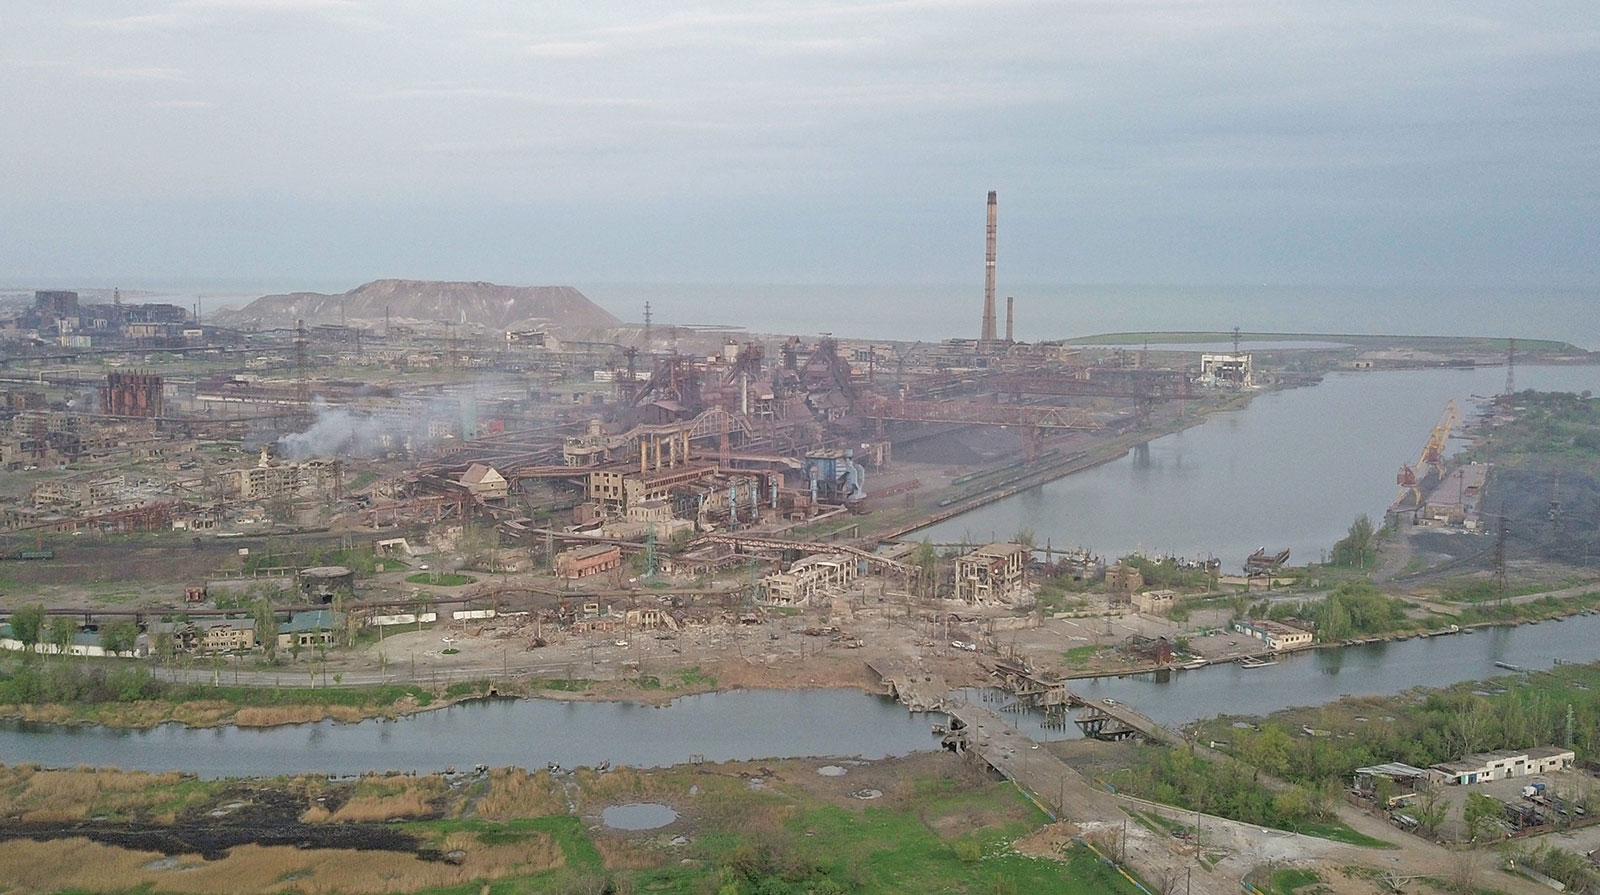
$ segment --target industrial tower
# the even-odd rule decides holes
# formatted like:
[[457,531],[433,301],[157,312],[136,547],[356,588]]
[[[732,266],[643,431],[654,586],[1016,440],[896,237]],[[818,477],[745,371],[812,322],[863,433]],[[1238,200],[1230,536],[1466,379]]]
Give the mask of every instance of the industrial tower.
[[996,342],[996,309],[995,300],[996,266],[997,198],[996,191],[989,191],[987,200],[986,257],[984,306],[980,342],[986,345]]

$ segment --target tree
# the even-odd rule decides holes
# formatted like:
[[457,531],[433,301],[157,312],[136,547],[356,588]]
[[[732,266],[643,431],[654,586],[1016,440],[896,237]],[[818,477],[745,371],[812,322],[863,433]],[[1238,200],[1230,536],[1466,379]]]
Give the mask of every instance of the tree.
[[1364,567],[1370,563],[1374,556],[1373,543],[1374,529],[1371,520],[1365,513],[1355,518],[1347,532],[1347,536],[1335,543],[1330,558],[1331,564],[1341,566]]
[[35,646],[39,643],[45,620],[45,609],[40,603],[20,608],[11,615],[10,623],[14,637],[22,643],[25,657],[34,651]]
[[154,641],[154,652],[158,660],[163,663],[170,663],[177,653],[177,644],[175,638],[170,632],[163,631],[156,634]]
[[1419,831],[1430,838],[1435,835],[1445,818],[1449,804],[1436,789],[1429,789],[1418,802],[1413,805],[1409,812],[1417,821]]
[[107,654],[119,654],[130,651],[136,647],[139,631],[137,625],[131,621],[119,621],[105,625],[100,632],[100,644]]
[[269,601],[262,599],[255,604],[253,611],[256,637],[262,648],[268,662],[274,661],[278,642],[278,626],[275,614]]
[[1459,706],[1446,725],[1444,732],[1457,755],[1464,756],[1481,751],[1488,742],[1496,715],[1487,700],[1469,695],[1468,704]]
[[72,619],[66,616],[57,616],[50,619],[47,628],[46,638],[53,647],[58,655],[66,655],[79,631],[77,623]]
[[930,538],[925,538],[918,547],[914,557],[914,565],[919,569],[919,584],[924,596],[931,596],[935,594],[938,556]]
[[1475,841],[1486,836],[1498,827],[1502,811],[1501,805],[1492,797],[1481,793],[1473,792],[1468,794],[1463,810],[1463,821],[1470,840]]
[[1017,531],[1013,536],[1012,542],[1026,548],[1031,552],[1036,547],[1036,533],[1032,528],[1026,527],[1021,527]]

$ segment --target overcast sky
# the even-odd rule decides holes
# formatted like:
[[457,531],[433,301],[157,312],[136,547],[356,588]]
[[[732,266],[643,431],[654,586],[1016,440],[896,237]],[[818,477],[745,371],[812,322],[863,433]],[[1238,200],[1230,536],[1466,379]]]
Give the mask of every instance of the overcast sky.
[[1360,0],[1252,2],[905,0],[898,2],[529,2],[525,0],[5,0],[0,6],[0,279],[231,277],[350,285],[384,275],[515,282],[982,282],[984,192],[1000,191],[1001,275],[1015,282],[1437,284],[1592,287],[1600,270],[1600,18],[1593,3]]

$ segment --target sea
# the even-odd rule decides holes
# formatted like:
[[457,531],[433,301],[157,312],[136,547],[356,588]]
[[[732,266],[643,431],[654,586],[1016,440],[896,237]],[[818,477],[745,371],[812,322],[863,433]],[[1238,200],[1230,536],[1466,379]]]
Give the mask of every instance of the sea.
[[[1557,340],[1600,351],[1600,289],[1286,286],[1272,285],[1112,285],[1014,284],[998,290],[997,326],[1004,331],[1006,296],[1015,297],[1015,339],[1032,342],[1076,338],[1115,332],[1196,331],[1225,332],[1237,327],[1247,332],[1483,336]],[[588,282],[573,282],[588,297],[625,322],[642,323],[648,302],[653,323],[735,328],[757,333],[929,342],[979,335],[982,311],[982,283],[888,284],[699,284]],[[35,288],[122,289],[131,300],[166,301],[207,312],[243,304],[263,294],[293,291],[341,292],[360,284],[317,281],[160,281],[11,284],[0,287],[0,293],[20,294]]]

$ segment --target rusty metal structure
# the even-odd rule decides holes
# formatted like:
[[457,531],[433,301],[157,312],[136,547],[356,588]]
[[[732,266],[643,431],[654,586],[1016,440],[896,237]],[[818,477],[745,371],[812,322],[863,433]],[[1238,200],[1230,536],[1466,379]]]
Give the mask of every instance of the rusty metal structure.
[[113,372],[108,374],[100,390],[102,413],[113,416],[154,418],[162,416],[164,408],[164,382],[161,376],[147,373],[129,372]]

